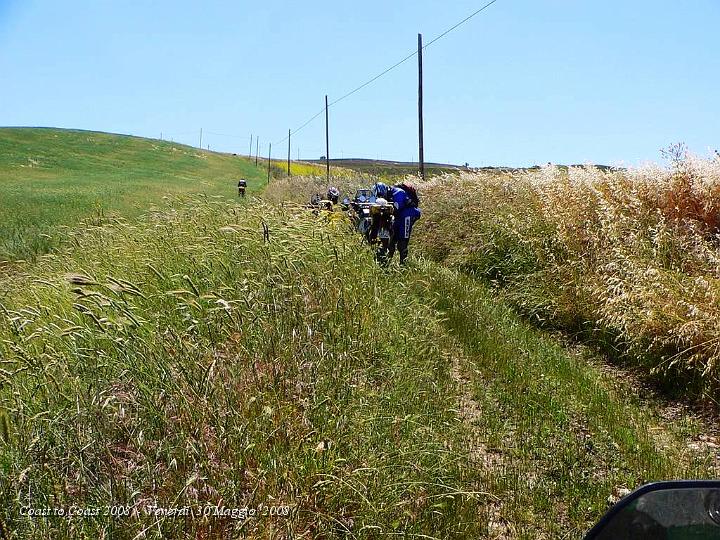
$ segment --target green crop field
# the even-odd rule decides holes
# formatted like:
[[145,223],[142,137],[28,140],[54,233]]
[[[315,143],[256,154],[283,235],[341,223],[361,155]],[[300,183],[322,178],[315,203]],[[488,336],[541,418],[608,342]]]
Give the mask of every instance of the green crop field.
[[[63,230],[64,240],[35,260],[16,260],[0,281],[0,538],[333,538],[579,538],[622,493],[651,480],[718,477],[720,466],[714,422],[657,392],[638,371],[623,370],[595,350],[538,327],[537,318],[551,318],[561,327],[563,310],[524,309],[519,298],[559,303],[562,291],[549,292],[558,258],[542,250],[556,249],[570,261],[580,257],[558,241],[543,241],[557,229],[538,217],[551,196],[520,183],[513,193],[500,176],[461,179],[471,196],[486,195],[486,216],[463,213],[468,235],[452,236],[462,195],[459,180],[435,180],[420,188],[426,215],[417,225],[409,266],[378,267],[372,250],[353,233],[342,213],[311,212],[299,204],[324,183],[311,177],[276,181],[260,193],[265,172],[236,157],[207,154],[176,145],[92,133],[45,130],[5,130],[12,133],[4,167],[16,202],[3,198],[2,226],[31,219],[32,182],[41,182],[48,194],[54,180],[63,179],[40,231]],[[237,202],[233,179],[247,175],[260,197]],[[111,192],[114,178],[124,194],[113,204],[96,198]],[[493,211],[513,225],[518,238],[498,226]],[[92,218],[96,204],[119,217]],[[569,225],[577,212],[556,218]],[[340,186],[349,191],[353,181],[344,177]],[[563,283],[572,293],[577,284],[567,279]]]
[[194,193],[235,197],[237,177],[247,177],[250,181],[250,192],[254,191],[266,178],[264,170],[245,158],[203,151],[175,143],[86,131],[22,128],[0,128],[0,261],[32,257],[46,252],[63,241],[64,226],[72,226],[86,218],[115,215],[133,217],[162,202],[162,196]]

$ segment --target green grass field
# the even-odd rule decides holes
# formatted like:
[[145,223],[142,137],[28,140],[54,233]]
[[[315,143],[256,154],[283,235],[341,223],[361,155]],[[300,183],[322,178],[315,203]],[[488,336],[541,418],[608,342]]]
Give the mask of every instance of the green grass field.
[[[316,215],[298,205],[225,198],[220,180],[212,198],[178,187],[165,202],[126,185],[127,204],[115,210],[126,217],[71,224],[89,213],[66,214],[64,244],[34,261],[17,261],[0,280],[0,538],[354,538],[578,538],[622,491],[652,480],[718,477],[720,461],[709,424],[676,403],[668,403],[582,347],[573,347],[540,330],[501,301],[492,287],[452,266],[416,257],[408,267],[380,268],[340,213]],[[112,150],[99,159],[86,144],[61,142],[79,132],[57,132],[59,152],[72,162],[70,148],[82,149],[72,174],[93,176],[98,161],[113,164]],[[141,163],[127,166],[172,181],[168,160],[146,148]],[[86,509],[97,515],[28,517],[28,508],[68,512]],[[298,182],[274,183],[272,198],[298,191]],[[72,199],[85,196],[89,179],[65,186]],[[225,515],[221,509],[256,509],[257,515]],[[154,507],[188,510],[174,517],[153,512]],[[32,178],[33,169],[19,168],[14,182]]]
[[152,205],[162,204],[162,196],[186,193],[199,193],[235,197],[237,177],[247,177],[250,181],[250,192],[257,190],[265,180],[265,171],[246,158],[208,152],[170,142],[86,131],[26,128],[0,128],[0,260],[31,258],[48,250],[62,242],[64,233],[62,226],[76,226],[80,220],[100,215],[117,215],[134,218]]

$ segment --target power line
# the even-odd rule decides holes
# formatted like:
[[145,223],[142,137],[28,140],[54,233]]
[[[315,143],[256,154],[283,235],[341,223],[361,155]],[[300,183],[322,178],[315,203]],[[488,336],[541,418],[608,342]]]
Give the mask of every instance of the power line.
[[[377,80],[398,67],[418,54],[417,50],[414,51],[399,61],[364,83],[330,103],[328,107],[332,106],[349,97]],[[464,19],[446,30],[422,47],[423,50],[444,37],[451,32],[467,22],[499,0],[492,0],[480,8]],[[299,127],[291,132],[295,134],[301,130],[326,111],[322,109]],[[287,140],[287,136],[276,143],[279,144]]]
[[[339,98],[331,102],[329,106],[334,105],[352,95],[401,65],[418,54],[416,50],[395,64],[384,71],[358,87]],[[492,0],[469,16],[444,32],[432,40],[422,47],[423,51],[425,49],[466,22],[498,1],[499,0]]]
[[227,137],[240,139],[247,140],[249,139],[249,137],[240,135],[227,134],[214,132],[210,131],[206,131],[207,134],[211,134],[213,135]]
[[493,4],[499,0],[492,0],[473,13],[438,36],[426,44],[422,49],[425,49],[454,30],[468,21],[489,7]]
[[[328,107],[332,106],[345,99],[367,86],[399,66],[416,55],[418,51],[415,51],[409,55],[366,82],[337,99],[329,103]],[[292,131],[296,134],[314,120],[325,112],[324,108],[317,113],[299,127]],[[288,139],[286,137],[279,141],[278,144],[283,142]]]
[[358,87],[339,98],[331,102],[329,106],[334,105],[352,95],[370,84],[401,65],[408,60],[412,58],[417,55],[417,51],[415,51],[392,66],[388,68],[384,71]]
[[[308,124],[321,115],[325,112],[325,109],[323,108],[316,114],[299,127],[292,131],[292,133],[296,133],[301,130],[308,125]],[[275,144],[279,144],[287,140],[287,137],[286,137],[280,141]]]

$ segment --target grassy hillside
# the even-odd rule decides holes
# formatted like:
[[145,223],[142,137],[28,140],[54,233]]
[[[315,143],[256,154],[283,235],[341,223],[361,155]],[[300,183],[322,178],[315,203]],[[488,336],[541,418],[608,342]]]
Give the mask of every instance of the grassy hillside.
[[100,215],[116,214],[127,217],[136,216],[154,204],[160,204],[164,195],[196,192],[233,197],[236,193],[236,178],[243,176],[251,180],[249,189],[254,190],[265,181],[264,172],[245,158],[202,151],[178,144],[134,137],[84,131],[28,128],[0,128],[0,260],[32,257],[45,252],[63,240],[64,232],[61,226],[73,226],[83,219]]

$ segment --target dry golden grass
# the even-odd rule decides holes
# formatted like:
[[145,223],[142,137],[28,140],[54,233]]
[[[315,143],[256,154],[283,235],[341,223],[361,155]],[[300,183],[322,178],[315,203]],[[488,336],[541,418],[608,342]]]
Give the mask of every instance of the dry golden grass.
[[324,176],[297,176],[274,179],[263,193],[263,199],[273,203],[282,203],[289,202],[308,203],[314,194],[319,194],[324,197],[331,184],[341,191],[341,199],[347,195],[351,198],[358,186],[371,187],[375,180],[365,181],[357,175],[344,174],[340,176],[332,176],[330,185]]
[[576,331],[612,339],[609,345],[642,360],[656,373],[673,383],[680,374],[682,383],[697,382],[711,399],[720,379],[720,160],[695,158],[675,148],[669,167],[653,166],[606,172],[591,167],[563,169],[555,167],[515,174],[465,174],[437,179],[422,185],[424,223],[417,233],[424,254],[483,276],[504,287],[513,303],[531,316]]

